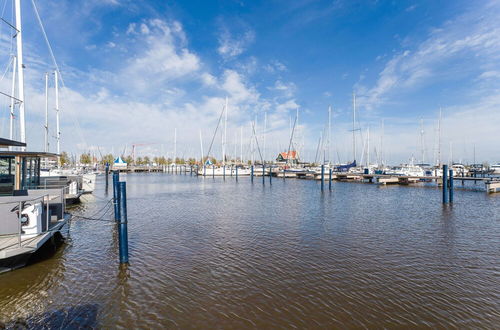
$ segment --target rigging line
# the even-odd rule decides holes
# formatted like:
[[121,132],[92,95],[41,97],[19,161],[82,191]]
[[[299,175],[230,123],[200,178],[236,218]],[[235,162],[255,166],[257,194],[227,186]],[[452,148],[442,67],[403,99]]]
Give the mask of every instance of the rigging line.
[[[0,19],[2,21],[10,27],[16,31],[19,32],[19,30],[9,22],[3,18],[1,16]],[[4,8],[5,10],[5,5]],[[3,12],[2,15],[3,17]]]
[[[216,129],[212,138],[211,143],[208,150],[207,155],[206,157],[208,158],[210,154],[211,149],[213,145],[216,134],[223,116],[225,109],[225,105],[224,105],[216,127]],[[203,158],[202,161],[203,163]]]
[[290,147],[291,149],[294,134],[296,122],[297,122],[297,116],[296,116],[294,121],[294,125],[293,125],[291,134],[289,144],[287,157],[287,161],[286,163],[288,166],[288,162],[290,157]]
[[259,154],[259,155],[261,159],[262,164],[264,164],[264,162],[260,149],[257,136],[256,137],[255,125],[255,121],[252,121],[252,124],[253,134],[255,138],[256,143]]
[[2,81],[7,73],[7,72],[13,61],[13,58],[15,57],[11,56],[11,58],[4,71],[0,79],[0,83]]
[[[31,0],[34,10],[37,21],[40,27],[50,54],[53,63],[57,71],[59,79],[61,80],[62,86],[63,87],[62,91],[64,92],[67,88],[64,80],[58,65],[54,54],[49,40],[39,14],[37,7],[34,0]],[[80,139],[85,143],[83,144],[87,145],[86,141],[81,130],[81,128],[77,117],[75,113],[74,115],[76,120],[75,121],[76,127],[80,136]]]

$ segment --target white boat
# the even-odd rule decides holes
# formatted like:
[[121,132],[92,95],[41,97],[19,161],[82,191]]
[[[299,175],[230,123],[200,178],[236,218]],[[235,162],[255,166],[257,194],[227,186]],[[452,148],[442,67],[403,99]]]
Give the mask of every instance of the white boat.
[[251,174],[251,170],[247,168],[242,167],[230,166],[222,167],[224,166],[204,166],[206,167],[201,167],[198,171],[199,176],[200,175],[211,176],[236,176],[236,174],[239,176],[250,176]]
[[426,171],[421,167],[416,165],[408,164],[404,164],[402,165],[386,171],[386,174],[402,176],[419,177],[425,177],[426,175]]
[[451,170],[453,171],[453,175],[456,176],[465,176],[467,175],[469,171],[468,170],[463,164],[455,163],[451,166]]
[[500,163],[496,163],[496,164],[490,166],[490,170],[492,170],[492,173],[495,174],[500,174]]

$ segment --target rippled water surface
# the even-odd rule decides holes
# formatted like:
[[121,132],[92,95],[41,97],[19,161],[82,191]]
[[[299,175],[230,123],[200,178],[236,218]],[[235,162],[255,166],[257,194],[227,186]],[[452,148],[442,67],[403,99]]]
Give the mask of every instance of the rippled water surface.
[[[133,328],[276,328],[361,327],[498,327],[500,320],[500,195],[456,189],[454,206],[442,206],[440,190],[432,187],[379,186],[367,184],[335,182],[332,191],[321,192],[317,181],[275,179],[262,185],[260,177],[251,185],[249,178],[217,179],[164,174],[128,174],[127,179],[129,224],[130,262],[129,267],[118,267],[117,228],[110,222],[75,219],[70,223],[66,241],[52,257],[16,271],[0,275],[0,321],[33,325],[39,324],[110,328],[114,327]],[[111,196],[104,191],[104,178],[100,176],[95,196],[85,196],[86,202],[71,212],[89,217],[102,208]]]

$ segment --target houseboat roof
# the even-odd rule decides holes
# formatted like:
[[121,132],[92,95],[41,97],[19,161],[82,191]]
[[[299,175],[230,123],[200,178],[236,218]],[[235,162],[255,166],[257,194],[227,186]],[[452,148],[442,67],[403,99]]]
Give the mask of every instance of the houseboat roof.
[[11,156],[30,157],[51,158],[57,158],[58,156],[57,154],[53,153],[46,152],[26,151],[0,151],[0,156]]
[[21,142],[8,139],[2,138],[0,138],[0,148],[3,148],[11,146],[21,147],[25,147],[26,145],[26,143]]

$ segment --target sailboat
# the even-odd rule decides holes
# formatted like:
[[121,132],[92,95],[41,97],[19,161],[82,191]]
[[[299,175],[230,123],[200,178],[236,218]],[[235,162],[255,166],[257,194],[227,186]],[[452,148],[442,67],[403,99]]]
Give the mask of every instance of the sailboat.
[[[209,149],[206,158],[207,159],[204,164],[203,167],[198,169],[198,174],[206,176],[236,176],[236,174],[239,176],[248,176],[251,174],[249,169],[244,167],[240,165],[231,164],[227,164],[227,128],[228,106],[228,98],[226,97],[224,106],[212,139],[212,143],[217,133],[221,121],[223,121],[224,128],[222,134],[222,166],[217,166],[210,161],[209,156],[211,150]],[[200,144],[201,142],[201,131],[200,133]]]

